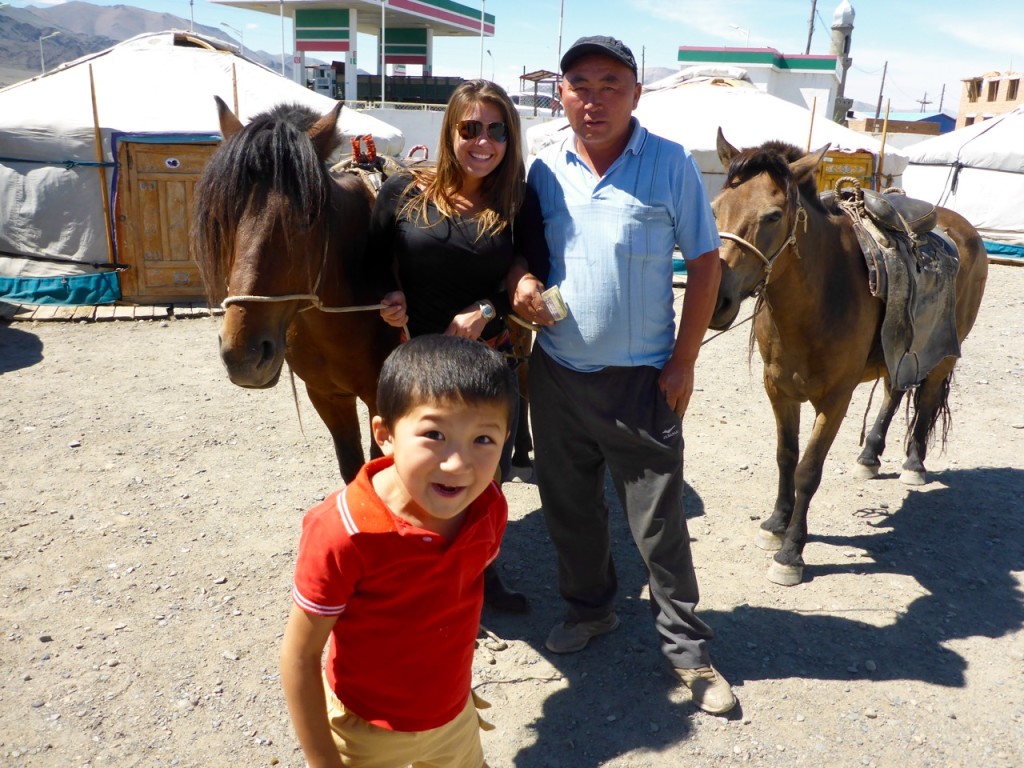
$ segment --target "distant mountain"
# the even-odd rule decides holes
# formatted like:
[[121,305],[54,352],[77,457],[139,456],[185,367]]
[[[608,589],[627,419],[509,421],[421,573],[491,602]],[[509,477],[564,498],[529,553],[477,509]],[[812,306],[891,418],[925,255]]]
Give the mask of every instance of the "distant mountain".
[[40,73],[40,38],[58,31],[58,36],[42,41],[46,65],[49,70],[58,64],[110,47],[118,42],[114,38],[95,35],[78,34],[60,24],[37,14],[33,8],[17,8],[7,6],[0,9],[0,84],[7,85]]
[[[167,13],[152,12],[125,5],[99,6],[77,0],[57,5],[40,7],[30,6],[26,9],[55,25],[84,36],[109,38],[118,41],[123,41],[140,34],[175,29],[190,29],[190,21]],[[227,34],[219,29],[200,25],[195,30],[203,34],[224,38]]]
[[[120,42],[144,33],[151,33],[173,29],[194,31],[207,37],[214,37],[240,46],[239,41],[222,28],[197,24],[193,26],[190,20],[167,13],[151,12],[127,5],[99,6],[77,0],[48,7],[30,7],[33,12],[57,26],[66,28],[77,34],[100,38],[108,38]],[[245,55],[271,69],[280,70],[280,56],[246,48]]]
[[[42,41],[46,69],[51,70],[60,64],[77,59],[85,55],[102,51],[139,34],[173,29],[189,30],[192,26],[190,21],[171,14],[152,12],[126,5],[100,6],[77,0],[54,6],[17,8],[8,5],[0,8],[0,88],[40,74],[40,38],[56,31],[60,34]],[[280,56],[246,48],[246,56],[276,71],[280,70]],[[194,30],[200,34],[239,44],[222,28],[195,25]]]

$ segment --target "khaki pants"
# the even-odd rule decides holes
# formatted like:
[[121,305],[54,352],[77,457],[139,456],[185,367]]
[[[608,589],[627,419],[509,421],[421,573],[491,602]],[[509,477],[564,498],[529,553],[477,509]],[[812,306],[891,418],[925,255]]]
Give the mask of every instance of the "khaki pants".
[[352,768],[478,768],[486,768],[480,737],[481,728],[486,727],[477,715],[476,706],[488,707],[488,704],[471,693],[462,712],[449,722],[432,730],[413,732],[392,731],[371,724],[346,709],[325,681],[328,718],[343,765]]

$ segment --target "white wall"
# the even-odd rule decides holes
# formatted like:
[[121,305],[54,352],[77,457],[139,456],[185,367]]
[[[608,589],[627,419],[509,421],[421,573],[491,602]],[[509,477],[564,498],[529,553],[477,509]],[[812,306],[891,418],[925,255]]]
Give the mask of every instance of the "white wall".
[[814,111],[816,116],[831,120],[838,83],[834,72],[802,72],[780,71],[773,68],[748,64],[736,65],[744,68],[752,83],[761,90],[769,94]]
[[[402,158],[416,145],[427,145],[430,159],[436,159],[438,142],[443,116],[442,110],[427,110],[419,108],[404,109],[388,108],[368,108],[360,111],[383,121],[400,130],[405,138]],[[521,116],[523,158],[527,157],[526,131],[530,126],[549,121],[554,118],[539,116]],[[418,153],[417,157],[422,157],[422,153]]]

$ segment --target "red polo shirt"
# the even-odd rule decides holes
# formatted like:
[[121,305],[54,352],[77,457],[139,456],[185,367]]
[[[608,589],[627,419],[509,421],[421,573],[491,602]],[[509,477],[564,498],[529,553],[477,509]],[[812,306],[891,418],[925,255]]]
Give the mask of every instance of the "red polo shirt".
[[496,558],[507,519],[507,502],[494,482],[470,505],[462,528],[452,542],[394,516],[374,491],[370,477],[394,462],[389,457],[368,462],[350,485],[332,494],[304,517],[292,598],[303,611],[320,616],[336,616],[326,666],[328,683],[347,708],[374,725],[397,731],[423,731],[446,724],[462,711],[470,691],[472,661],[482,606],[484,567]]

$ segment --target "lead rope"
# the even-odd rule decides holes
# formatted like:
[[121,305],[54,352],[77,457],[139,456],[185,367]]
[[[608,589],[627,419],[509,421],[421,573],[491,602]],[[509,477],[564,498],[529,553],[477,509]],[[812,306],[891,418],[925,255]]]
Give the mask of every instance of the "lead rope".
[[[249,294],[229,295],[221,302],[220,306],[224,311],[231,305],[244,302],[266,303],[305,300],[310,302],[310,306],[304,307],[298,311],[303,312],[314,308],[325,313],[340,313],[377,310],[383,309],[386,305],[380,303],[369,305],[355,305],[344,307],[330,307],[324,305],[318,294],[319,287],[328,252],[328,242],[325,238],[323,255],[320,268],[313,288],[313,292],[304,294],[290,294],[278,296],[272,296]],[[305,438],[304,430],[295,381],[294,371],[288,366],[289,378],[300,429],[300,434]],[[411,338],[406,324],[402,328],[406,338]]]
[[[248,302],[266,303],[303,300],[309,301],[310,305],[299,310],[303,312],[313,308],[326,313],[341,313],[380,310],[387,306],[381,303],[366,305],[354,305],[342,307],[325,306],[318,295],[319,287],[328,252],[328,243],[325,239],[324,251],[319,271],[312,292],[303,294],[289,294],[278,296],[272,296],[249,294],[229,295],[221,302],[220,307],[225,310],[233,304]],[[402,325],[406,338],[410,338],[407,325]]]
[[306,300],[310,302],[310,306],[305,307],[298,311],[306,311],[313,308],[329,313],[336,313],[366,311],[384,308],[384,304],[366,305],[359,305],[343,307],[332,307],[324,305],[318,294],[320,284],[327,259],[329,246],[329,239],[325,237],[322,257],[319,271],[311,292],[302,294],[289,294],[277,296],[258,295],[252,294],[229,295],[220,304],[221,308],[226,310],[230,305],[243,302],[256,302],[265,303]]

